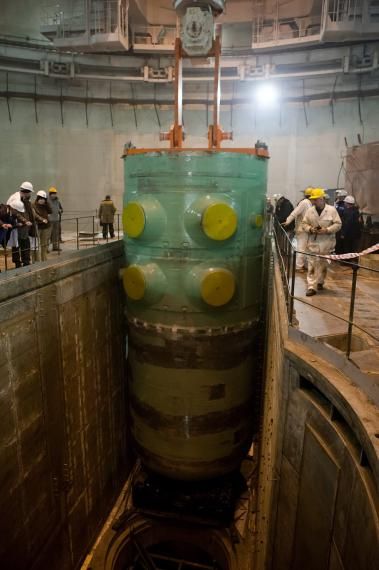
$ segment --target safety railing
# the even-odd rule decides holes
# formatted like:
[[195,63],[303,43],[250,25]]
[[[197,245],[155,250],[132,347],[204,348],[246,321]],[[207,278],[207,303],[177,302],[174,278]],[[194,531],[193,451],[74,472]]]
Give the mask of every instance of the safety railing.
[[344,22],[361,21],[362,17],[362,13],[364,9],[364,3],[360,0],[344,0],[343,2],[340,0],[326,0],[327,7],[326,12],[331,22]]
[[252,36],[253,44],[258,46],[262,43],[275,42],[279,42],[289,40],[295,41],[301,38],[308,38],[319,37],[321,28],[321,11],[319,15],[294,18],[275,18],[270,21],[265,21],[262,16],[258,16],[253,20],[252,29]]
[[[111,241],[122,239],[123,234],[121,214],[116,214],[114,218],[113,231],[109,224],[106,228],[106,234],[96,214],[92,215],[69,217],[62,217],[59,228],[59,243],[54,244],[59,246],[54,250],[58,256],[68,251],[78,250],[89,247],[105,244]],[[12,248],[13,242],[9,241],[0,248],[0,271],[8,271],[24,265],[25,259],[29,265],[42,261],[41,256],[43,244],[41,248],[41,240],[37,232],[37,238],[29,238],[29,247],[23,249],[21,241],[18,246]],[[54,245],[51,240],[50,238],[48,246],[47,260],[50,261],[54,258],[50,254]]]
[[[344,260],[343,264],[352,268],[352,276],[349,306],[349,315],[347,320],[341,315],[309,302],[295,294],[296,276],[296,258],[298,253],[304,254],[308,257],[312,257],[323,258],[323,256],[307,251],[304,252],[296,249],[293,244],[289,234],[281,225],[275,216],[273,216],[270,226],[276,247],[285,295],[287,307],[289,325],[294,326],[295,301],[308,306],[317,311],[321,312],[346,323],[347,331],[346,355],[349,359],[352,348],[353,327],[355,327],[375,341],[379,343],[379,338],[375,336],[365,328],[359,325],[354,319],[357,289],[357,282],[360,268],[373,274],[379,274],[379,270],[361,265],[355,261],[359,256],[352,261]],[[335,261],[331,261],[331,263],[340,263]]]
[[140,25],[135,25],[132,29],[132,41],[133,45],[143,45],[147,47],[156,46],[169,46],[174,48],[176,35],[177,31],[175,26],[165,25],[150,25],[146,26]]
[[[81,33],[91,34],[108,34],[116,32],[120,24],[120,20],[127,18],[127,4],[123,1],[119,14],[119,4],[118,0],[103,0],[100,2],[76,2],[69,6],[62,7],[58,4],[46,5],[42,7],[41,20],[42,31],[47,29],[55,30],[56,38],[69,38],[77,35]],[[120,26],[125,32],[125,25]]]

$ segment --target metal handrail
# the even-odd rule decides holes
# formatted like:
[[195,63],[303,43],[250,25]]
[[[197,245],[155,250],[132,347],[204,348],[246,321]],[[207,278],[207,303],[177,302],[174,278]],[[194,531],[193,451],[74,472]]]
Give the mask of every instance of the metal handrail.
[[[73,237],[65,240],[65,243],[72,242],[76,243],[76,250],[79,250],[81,245],[83,245],[84,240],[92,242],[93,247],[97,242],[100,246],[102,244],[97,241],[97,234],[101,232],[96,221],[99,216],[93,215],[88,215],[86,216],[77,216],[69,218],[62,217],[61,222],[61,226],[67,222],[72,222],[74,227],[73,233]],[[30,265],[39,262],[39,252],[41,251],[40,240],[37,232],[36,248],[31,247],[24,250],[29,253],[30,258]],[[11,247],[7,246],[3,248],[4,256],[4,267],[0,268],[6,272],[15,268],[10,262],[12,259]],[[123,238],[123,234],[121,220],[121,214],[116,214],[114,222],[114,232],[118,240]],[[86,236],[81,235],[81,231],[84,231],[83,227],[83,225],[91,228],[86,230],[85,231],[90,235]],[[103,243],[108,243],[109,241],[108,233]],[[37,255],[33,256],[33,252],[37,252]],[[58,256],[62,253],[58,250]],[[82,220],[86,220],[85,224]],[[36,260],[32,258],[36,256]]]
[[295,300],[340,320],[344,322],[348,325],[346,355],[350,359],[353,326],[366,334],[374,340],[379,342],[379,338],[354,322],[354,316],[356,293],[356,288],[359,269],[364,269],[373,273],[379,273],[379,270],[363,266],[358,263],[346,260],[345,263],[351,267],[353,271],[349,310],[349,318],[347,319],[337,314],[331,312],[325,309],[314,305],[299,297],[295,296],[296,262],[296,257],[297,253],[305,254],[310,257],[324,258],[324,256],[307,251],[304,252],[294,247],[287,232],[278,221],[274,215],[273,218],[272,231],[277,251],[282,279],[285,290],[286,301],[288,314],[289,325],[293,327],[294,305]]

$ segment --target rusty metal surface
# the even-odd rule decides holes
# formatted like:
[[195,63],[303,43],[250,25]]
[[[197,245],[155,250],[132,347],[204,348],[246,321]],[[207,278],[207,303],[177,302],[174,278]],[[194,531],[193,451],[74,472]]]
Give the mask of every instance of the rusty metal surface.
[[346,169],[345,190],[354,196],[362,212],[369,214],[379,214],[379,201],[377,189],[379,170],[378,166],[379,162],[379,142],[374,142],[348,148],[346,158]]
[[297,517],[293,544],[294,550],[292,568],[296,570],[301,570],[305,567],[310,570],[318,570],[322,568],[327,568],[335,508],[335,503],[339,474],[339,466],[333,455],[332,450],[308,424],[305,430],[302,458],[302,463],[299,478]]
[[0,557],[1,567],[19,569],[32,568],[74,568],[84,554],[119,487],[126,468],[123,360],[123,338],[122,297],[119,293],[118,270],[122,262],[121,242],[82,252],[63,255],[56,265],[48,264],[30,271],[23,270],[19,276],[1,276],[0,299],[0,486]]
[[181,343],[178,338],[173,343],[162,330],[159,335],[147,331],[143,334],[132,327],[130,331],[129,358],[130,367],[129,382],[131,413],[131,427],[135,442],[135,447],[147,466],[163,475],[183,480],[206,479],[229,472],[237,467],[249,447],[253,431],[254,409],[254,396],[258,383],[251,382],[254,366],[253,347],[254,331],[250,329],[223,335],[209,336],[194,333],[183,335]]
[[[274,537],[274,557],[271,568],[316,568],[327,568],[333,544],[333,564],[341,563],[341,567],[359,569],[374,568],[379,544],[378,491],[376,487],[377,456],[369,451],[375,436],[370,434],[375,425],[375,408],[367,401],[360,408],[359,417],[352,413],[350,402],[359,410],[354,401],[354,395],[359,398],[356,389],[347,383],[350,394],[349,401],[341,404],[346,395],[327,388],[328,382],[335,382],[330,369],[323,368],[319,358],[316,363],[318,376],[324,375],[324,383],[315,380],[315,372],[310,373],[306,355],[297,345],[295,358],[291,359],[302,375],[291,389],[287,411],[282,454],[282,467],[279,477],[279,493],[275,528],[271,527]],[[296,504],[296,524],[288,515]],[[364,430],[361,423],[359,430],[356,424],[365,421],[366,437],[362,437]],[[290,464],[292,475],[289,479],[286,475]]]
[[257,327],[250,326],[242,330],[236,327],[225,335],[225,327],[210,331],[205,329],[201,332],[197,329],[190,331],[180,327],[173,333],[170,327],[165,328],[161,326],[148,334],[148,325],[142,328],[137,326],[130,321],[128,325],[129,333],[129,346],[133,351],[133,357],[140,362],[162,366],[166,368],[184,369],[188,368],[195,369],[208,368],[206,369],[222,370],[234,368],[247,358],[252,353],[254,340],[257,332]]
[[379,472],[378,409],[368,397],[369,391],[375,397],[375,380],[347,360],[341,353],[300,331],[290,328],[281,316],[287,313],[279,272],[274,273],[274,300],[270,314],[268,345],[271,356],[268,361],[265,391],[264,418],[261,447],[255,568],[277,570],[312,568],[327,568],[331,570],[370,569],[376,567],[379,547],[378,492]]

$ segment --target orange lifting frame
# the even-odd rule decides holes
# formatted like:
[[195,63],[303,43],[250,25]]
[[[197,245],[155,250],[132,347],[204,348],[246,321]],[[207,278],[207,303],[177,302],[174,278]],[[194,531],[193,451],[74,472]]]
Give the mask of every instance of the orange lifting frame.
[[[219,34],[214,40],[212,49],[208,56],[214,56],[215,61],[214,68],[213,111],[213,124],[208,127],[208,150],[211,152],[217,151],[236,152],[254,155],[264,158],[269,158],[269,154],[267,149],[262,147],[258,147],[250,149],[244,148],[231,148],[221,149],[221,142],[224,140],[232,140],[232,132],[224,132],[220,125],[221,76],[220,55],[221,57],[221,42]],[[176,38],[175,45],[175,77],[174,88],[175,92],[174,113],[174,123],[169,132],[160,133],[160,141],[168,140],[170,144],[170,149],[155,148],[151,149],[126,149],[122,156],[140,154],[148,152],[164,152],[188,150],[183,147],[184,134],[183,127],[183,58],[188,56],[183,50],[180,38]],[[192,149],[204,151],[204,149]]]
[[[184,57],[188,57],[182,48],[182,44],[180,38],[176,38],[175,47],[175,82],[174,86],[175,92],[175,101],[174,124],[168,133],[161,133],[160,140],[169,140],[171,149],[181,149],[183,145],[183,72],[182,65]],[[220,115],[221,84],[220,79],[221,68],[220,66],[221,44],[220,37],[218,35],[213,42],[212,51],[207,55],[215,57],[214,74],[213,107],[213,124],[209,126],[208,133],[208,149],[219,149],[223,140],[232,140],[232,133],[227,133],[223,131],[219,123]]]

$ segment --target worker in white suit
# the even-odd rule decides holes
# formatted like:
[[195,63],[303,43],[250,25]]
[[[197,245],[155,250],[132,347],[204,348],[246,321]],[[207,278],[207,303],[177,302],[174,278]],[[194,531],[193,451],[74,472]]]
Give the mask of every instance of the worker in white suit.
[[300,272],[305,271],[305,253],[307,245],[308,239],[308,234],[303,231],[301,224],[308,209],[313,205],[309,199],[313,189],[312,187],[309,187],[304,190],[304,199],[300,201],[293,211],[289,215],[286,220],[282,225],[285,227],[290,225],[295,220],[296,249],[297,252],[296,257],[296,270]]
[[[325,203],[325,191],[321,188],[314,188],[310,196],[310,199],[312,203],[312,207],[308,209],[301,224],[302,230],[308,234],[307,250],[311,253],[326,255],[331,253],[334,250],[336,241],[335,235],[341,228],[342,223],[338,213],[335,207]],[[327,260],[323,258],[312,256],[307,256],[308,265],[307,282],[308,287],[306,295],[311,296],[315,295],[317,291],[323,289],[327,271]]]

